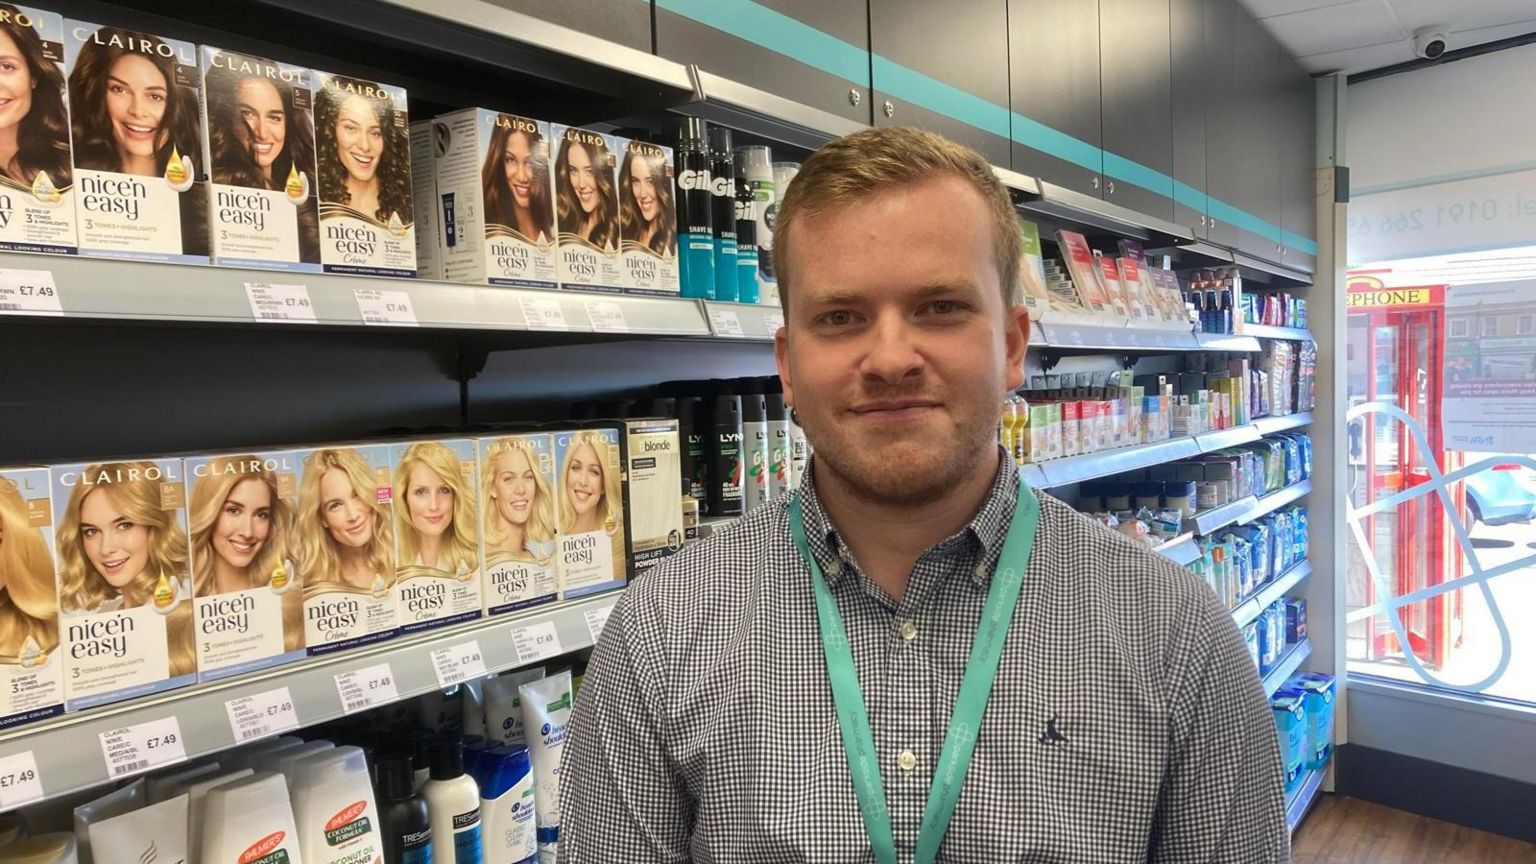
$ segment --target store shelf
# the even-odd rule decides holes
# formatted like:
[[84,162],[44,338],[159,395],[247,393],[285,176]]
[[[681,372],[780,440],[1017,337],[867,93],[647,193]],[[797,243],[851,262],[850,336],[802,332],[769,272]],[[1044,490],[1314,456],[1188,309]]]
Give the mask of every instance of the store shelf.
[[1044,476],[1044,487],[1060,486],[1191,457],[1201,452],[1195,438],[1182,437],[1154,443],[1121,448],[1039,463]]
[[1245,279],[1260,283],[1267,288],[1295,288],[1310,287],[1313,283],[1313,277],[1311,273],[1271,262],[1238,252],[1233,252],[1233,260],[1240,273]]
[[1301,783],[1292,795],[1288,796],[1286,804],[1286,820],[1289,833],[1294,834],[1308,811],[1319,795],[1326,771],[1326,767],[1315,769],[1308,769]]
[[996,176],[1010,191],[1015,202],[1019,203],[1027,201],[1039,196],[1041,189],[1039,181],[1035,178],[1006,169],[993,166],[993,171]]
[[[6,268],[52,272],[64,318],[175,323],[208,323],[291,326],[311,326],[303,321],[257,321],[245,288],[249,282],[305,287],[316,325],[348,327],[383,326],[365,322],[355,292],[362,290],[401,292],[407,297],[418,327],[484,331],[527,331],[678,336],[712,336],[711,325],[699,301],[601,293],[510,288],[418,280],[117,261],[82,257],[6,254]],[[543,319],[531,317],[557,306],[559,314]],[[777,307],[740,307],[760,310],[777,313]],[[742,313],[745,321],[762,322],[748,313]]]
[[1293,503],[1312,492],[1312,483],[1309,478],[1258,498],[1252,508],[1238,519],[1238,524],[1245,524]]
[[1182,566],[1188,566],[1201,557],[1201,551],[1192,532],[1182,534],[1163,543],[1153,547],[1153,551],[1165,557]]
[[1261,339],[1289,340],[1294,341],[1314,341],[1314,338],[1308,329],[1252,324],[1242,324],[1243,335]]
[[1263,350],[1257,339],[1251,336],[1211,333],[1196,333],[1196,339],[1202,350],[1236,352],[1246,352],[1255,353]]
[[1269,673],[1263,677],[1264,688],[1267,698],[1277,692],[1288,678],[1295,673],[1310,655],[1312,648],[1310,640],[1304,640],[1289,647]]
[[1028,464],[1020,467],[1020,472],[1021,480],[1027,485],[1033,488],[1048,488],[1048,482],[1045,474],[1042,468],[1037,464]]
[[1259,499],[1254,496],[1244,496],[1225,505],[1198,512],[1194,518],[1197,534],[1204,536],[1208,535],[1222,528],[1237,523],[1258,504]]
[[1252,425],[1258,429],[1261,435],[1268,435],[1310,425],[1313,421],[1313,416],[1311,412],[1304,412],[1295,414],[1264,417],[1253,421]]
[[[1188,228],[1134,211],[1042,180],[1039,199],[1019,204],[1017,208],[1028,218],[1046,217],[1052,224],[1080,231],[1092,237],[1111,236],[1141,240],[1145,245],[1158,247],[1190,244],[1194,242],[1193,234]],[[1050,237],[1046,229],[1041,228],[1042,237]]]
[[1296,563],[1248,597],[1233,610],[1233,618],[1239,628],[1245,626],[1258,618],[1262,612],[1276,601],[1285,596],[1312,573],[1313,569],[1310,560],[1304,560]]
[[1262,437],[1257,428],[1249,423],[1222,430],[1200,434],[1195,436],[1202,453],[1210,453],[1220,450],[1256,441]]
[[835,138],[867,128],[864,124],[790,100],[780,96],[690,66],[688,71],[693,80],[694,100],[673,110],[811,151]]
[[312,726],[344,715],[335,675],[388,663],[400,699],[440,689],[431,652],[476,641],[489,674],[528,665],[517,656],[511,631],[533,625],[553,625],[562,654],[581,649],[595,642],[587,614],[601,615],[618,601],[620,591],[606,594],[542,606],[531,610],[383,643],[377,646],[313,659],[226,682],[203,684],[155,697],[64,716],[56,720],[22,727],[0,735],[0,759],[27,750],[34,755],[45,796],[50,797],[102,784],[109,780],[99,737],[100,733],[175,716],[188,759],[196,759],[237,745],[226,708],[226,701],[262,694],[282,686],[289,689],[300,726]]
[[772,342],[775,332],[784,324],[783,314],[779,305],[746,304],[718,301],[699,301],[705,311],[712,334],[717,338]]
[[1178,270],[1214,268],[1233,265],[1233,251],[1213,244],[1197,241],[1193,244],[1152,249],[1147,250],[1148,259],[1155,262],[1157,258],[1166,257],[1172,269]]
[[1043,341],[1031,346],[1064,349],[1080,349],[1174,351],[1200,350],[1200,345],[1192,332],[1187,330],[1156,328],[1143,325],[1128,325],[1124,323],[1097,325],[1045,320],[1039,323]]

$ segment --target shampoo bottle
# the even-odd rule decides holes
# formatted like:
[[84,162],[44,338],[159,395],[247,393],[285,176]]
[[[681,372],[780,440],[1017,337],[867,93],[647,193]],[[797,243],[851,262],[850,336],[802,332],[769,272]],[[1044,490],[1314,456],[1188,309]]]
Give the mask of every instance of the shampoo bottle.
[[462,742],[454,736],[434,739],[429,749],[431,777],[420,791],[427,803],[433,841],[432,864],[482,864],[482,848],[479,791],[474,781],[464,773]]
[[537,856],[537,831],[535,801],[531,763],[527,748],[523,746],[497,746],[481,754],[473,775],[480,788],[485,864],[524,864],[535,861]]
[[202,864],[282,864],[301,861],[298,836],[287,787],[280,774],[266,772],[219,785],[207,791],[203,806],[203,825],[199,859]]
[[352,864],[356,862],[374,862],[383,856],[378,814],[365,756],[361,748],[343,745],[298,761],[292,768],[290,790],[304,864]]
[[411,754],[397,754],[384,757],[377,764],[378,779],[376,789],[385,864],[432,864],[432,841],[427,804],[414,790],[414,773]]

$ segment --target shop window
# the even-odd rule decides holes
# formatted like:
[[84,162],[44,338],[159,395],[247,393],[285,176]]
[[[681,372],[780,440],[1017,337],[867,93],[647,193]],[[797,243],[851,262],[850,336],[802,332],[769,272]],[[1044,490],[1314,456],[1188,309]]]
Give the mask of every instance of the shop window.
[[1498,335],[1498,318],[1489,316],[1481,319],[1481,335],[1485,337],[1492,337]]
[[1516,334],[1520,336],[1532,335],[1536,330],[1536,315],[1531,314],[1518,316],[1517,323]]
[[1467,319],[1461,318],[1449,321],[1447,334],[1449,338],[1466,338],[1470,336],[1470,323]]

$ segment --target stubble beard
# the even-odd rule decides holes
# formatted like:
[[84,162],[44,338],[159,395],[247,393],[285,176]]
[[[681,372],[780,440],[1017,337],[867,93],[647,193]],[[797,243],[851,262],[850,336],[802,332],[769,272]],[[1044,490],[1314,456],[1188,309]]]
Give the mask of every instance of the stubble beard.
[[903,508],[932,503],[957,489],[995,454],[998,418],[972,417],[959,418],[953,437],[934,442],[916,458],[899,452],[905,448],[878,446],[890,442],[873,442],[860,439],[853,430],[833,419],[804,425],[817,463],[826,467],[834,480],[855,496],[869,503],[889,508]]

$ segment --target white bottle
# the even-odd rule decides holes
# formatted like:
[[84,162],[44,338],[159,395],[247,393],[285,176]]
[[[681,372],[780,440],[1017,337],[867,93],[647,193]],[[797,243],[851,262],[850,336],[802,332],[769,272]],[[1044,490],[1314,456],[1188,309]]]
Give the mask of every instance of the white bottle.
[[197,780],[173,792],[188,795],[188,817],[189,831],[188,850],[194,864],[200,861],[205,822],[207,793],[212,789],[254,776],[252,770],[247,767],[238,770]]
[[295,864],[303,864],[287,787],[280,774],[265,772],[219,785],[207,791],[203,803],[204,830],[201,836],[200,864]]
[[480,818],[480,799],[477,785],[464,771],[462,741],[456,737],[442,737],[433,741],[429,749],[431,779],[422,787],[421,794],[427,803],[432,836],[433,864],[482,864],[483,858]]
[[371,862],[382,859],[383,849],[379,818],[365,755],[359,747],[345,746],[314,754],[294,764],[289,785],[304,864],[341,864],[345,862]]
[[283,775],[292,788],[295,766],[317,754],[333,750],[336,746],[330,741],[311,741],[297,747],[287,749],[268,760],[269,764],[267,770],[272,770]]

